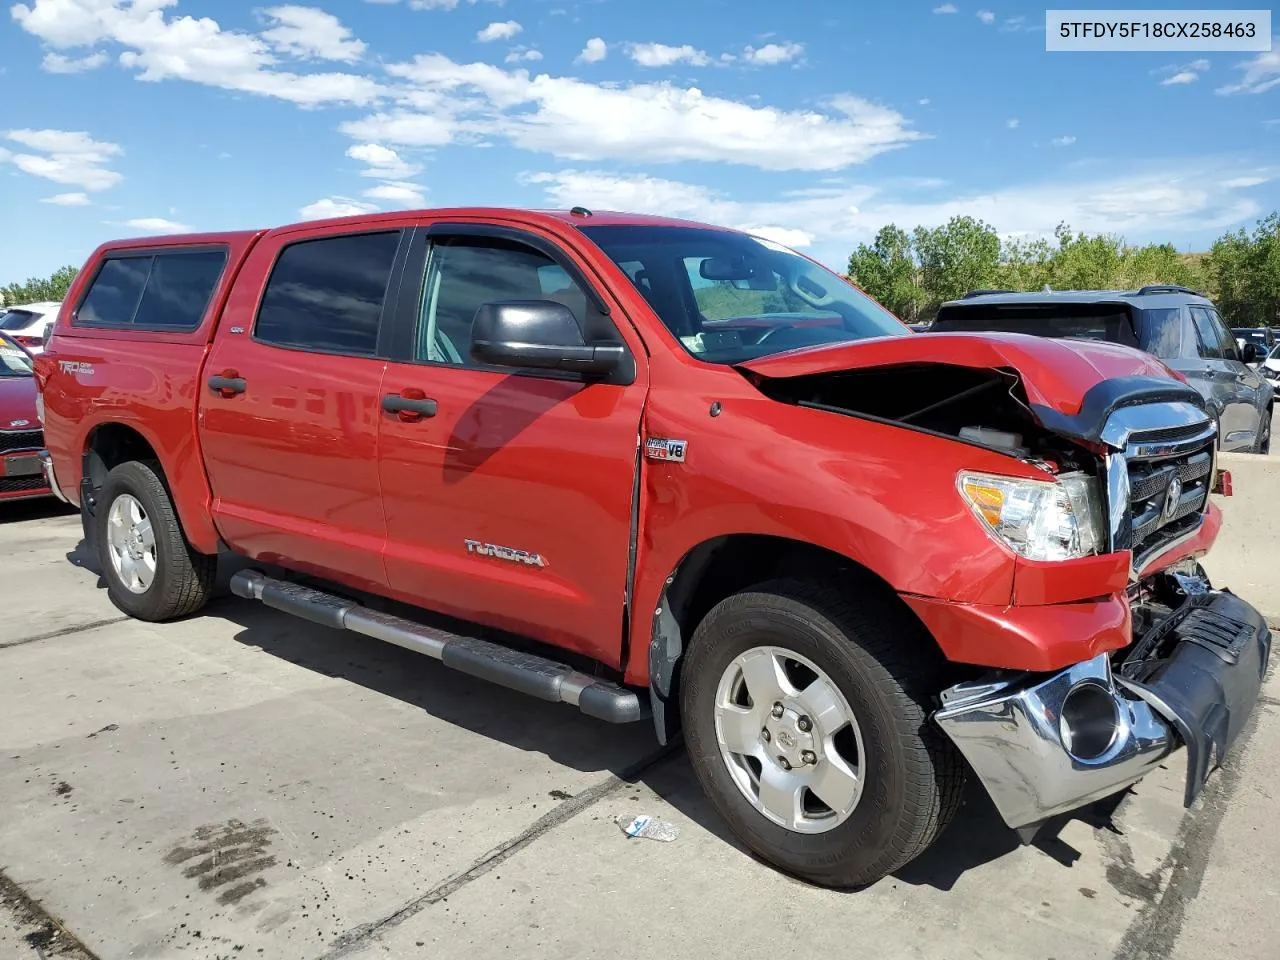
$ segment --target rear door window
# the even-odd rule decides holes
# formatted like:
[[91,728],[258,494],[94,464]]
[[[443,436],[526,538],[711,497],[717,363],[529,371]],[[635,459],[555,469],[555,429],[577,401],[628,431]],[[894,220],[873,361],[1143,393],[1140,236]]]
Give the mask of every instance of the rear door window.
[[276,261],[263,296],[253,334],[257,340],[274,345],[327,353],[362,356],[375,356],[382,311],[402,231],[394,231],[341,235],[301,241],[285,247]]
[[1166,309],[1151,309],[1142,311],[1143,349],[1156,356],[1165,359],[1175,359],[1181,357],[1181,333],[1183,316],[1180,307]]
[[1206,359],[1222,359],[1223,355],[1220,336],[1207,310],[1199,306],[1190,306],[1190,310],[1196,331],[1200,356]]
[[197,328],[203,319],[226,264],[227,254],[224,249],[204,249],[113,256],[102,263],[75,315],[75,325],[119,329],[135,329],[188,332]]

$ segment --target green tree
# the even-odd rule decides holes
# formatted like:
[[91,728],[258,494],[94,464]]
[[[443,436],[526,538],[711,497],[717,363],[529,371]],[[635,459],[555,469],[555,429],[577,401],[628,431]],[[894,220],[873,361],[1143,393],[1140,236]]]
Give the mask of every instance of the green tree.
[[930,309],[944,301],[957,298],[969,290],[992,287],[999,278],[1001,243],[995,229],[981,220],[966,216],[955,216],[942,226],[932,229],[917,227],[913,233],[914,250],[920,264],[922,283]]
[[1206,260],[1206,268],[1217,293],[1217,300],[1228,322],[1235,326],[1259,326],[1280,323],[1280,211],[1259,222],[1251,236],[1243,230],[1223,235],[1214,243]]
[[918,280],[918,270],[913,255],[911,236],[894,224],[888,224],[879,230],[872,245],[860,244],[850,258],[848,268],[850,278],[881,304],[897,316],[909,322],[918,316],[924,296]]
[[996,287],[1018,291],[1033,291],[1043,289],[1050,281],[1050,268],[1051,248],[1044,238],[1028,239],[1010,239],[1002,245],[1000,266],[997,272]]
[[30,278],[23,283],[13,283],[0,287],[0,306],[10,306],[43,301],[59,301],[64,298],[78,271],[75,267],[69,265],[58,269],[48,278]]

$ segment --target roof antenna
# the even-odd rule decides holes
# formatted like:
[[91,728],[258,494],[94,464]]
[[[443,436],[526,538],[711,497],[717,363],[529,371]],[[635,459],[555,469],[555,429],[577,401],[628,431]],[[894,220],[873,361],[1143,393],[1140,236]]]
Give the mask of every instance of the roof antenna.
[[589,217],[593,216],[592,212],[588,209],[582,206],[574,206],[570,211],[570,216],[585,217]]

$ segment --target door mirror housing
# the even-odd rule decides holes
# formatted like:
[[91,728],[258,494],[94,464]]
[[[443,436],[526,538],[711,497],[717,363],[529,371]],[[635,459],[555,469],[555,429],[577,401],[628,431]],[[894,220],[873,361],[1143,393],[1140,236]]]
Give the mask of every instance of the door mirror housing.
[[624,346],[612,344],[587,345],[577,321],[567,306],[552,300],[507,300],[485,303],[476,313],[472,327],[470,348],[473,359],[491,365],[576,372],[594,377],[606,377],[619,366],[626,354]]
[[1257,362],[1260,358],[1260,352],[1256,343],[1251,341],[1244,341],[1241,351],[1242,361],[1247,364]]

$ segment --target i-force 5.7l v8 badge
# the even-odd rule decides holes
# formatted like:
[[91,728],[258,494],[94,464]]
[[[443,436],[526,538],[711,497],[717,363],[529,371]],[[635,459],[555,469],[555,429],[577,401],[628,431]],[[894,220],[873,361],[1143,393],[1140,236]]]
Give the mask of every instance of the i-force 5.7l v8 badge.
[[662,461],[685,462],[688,444],[685,440],[652,437],[645,440],[645,455],[648,459]]

